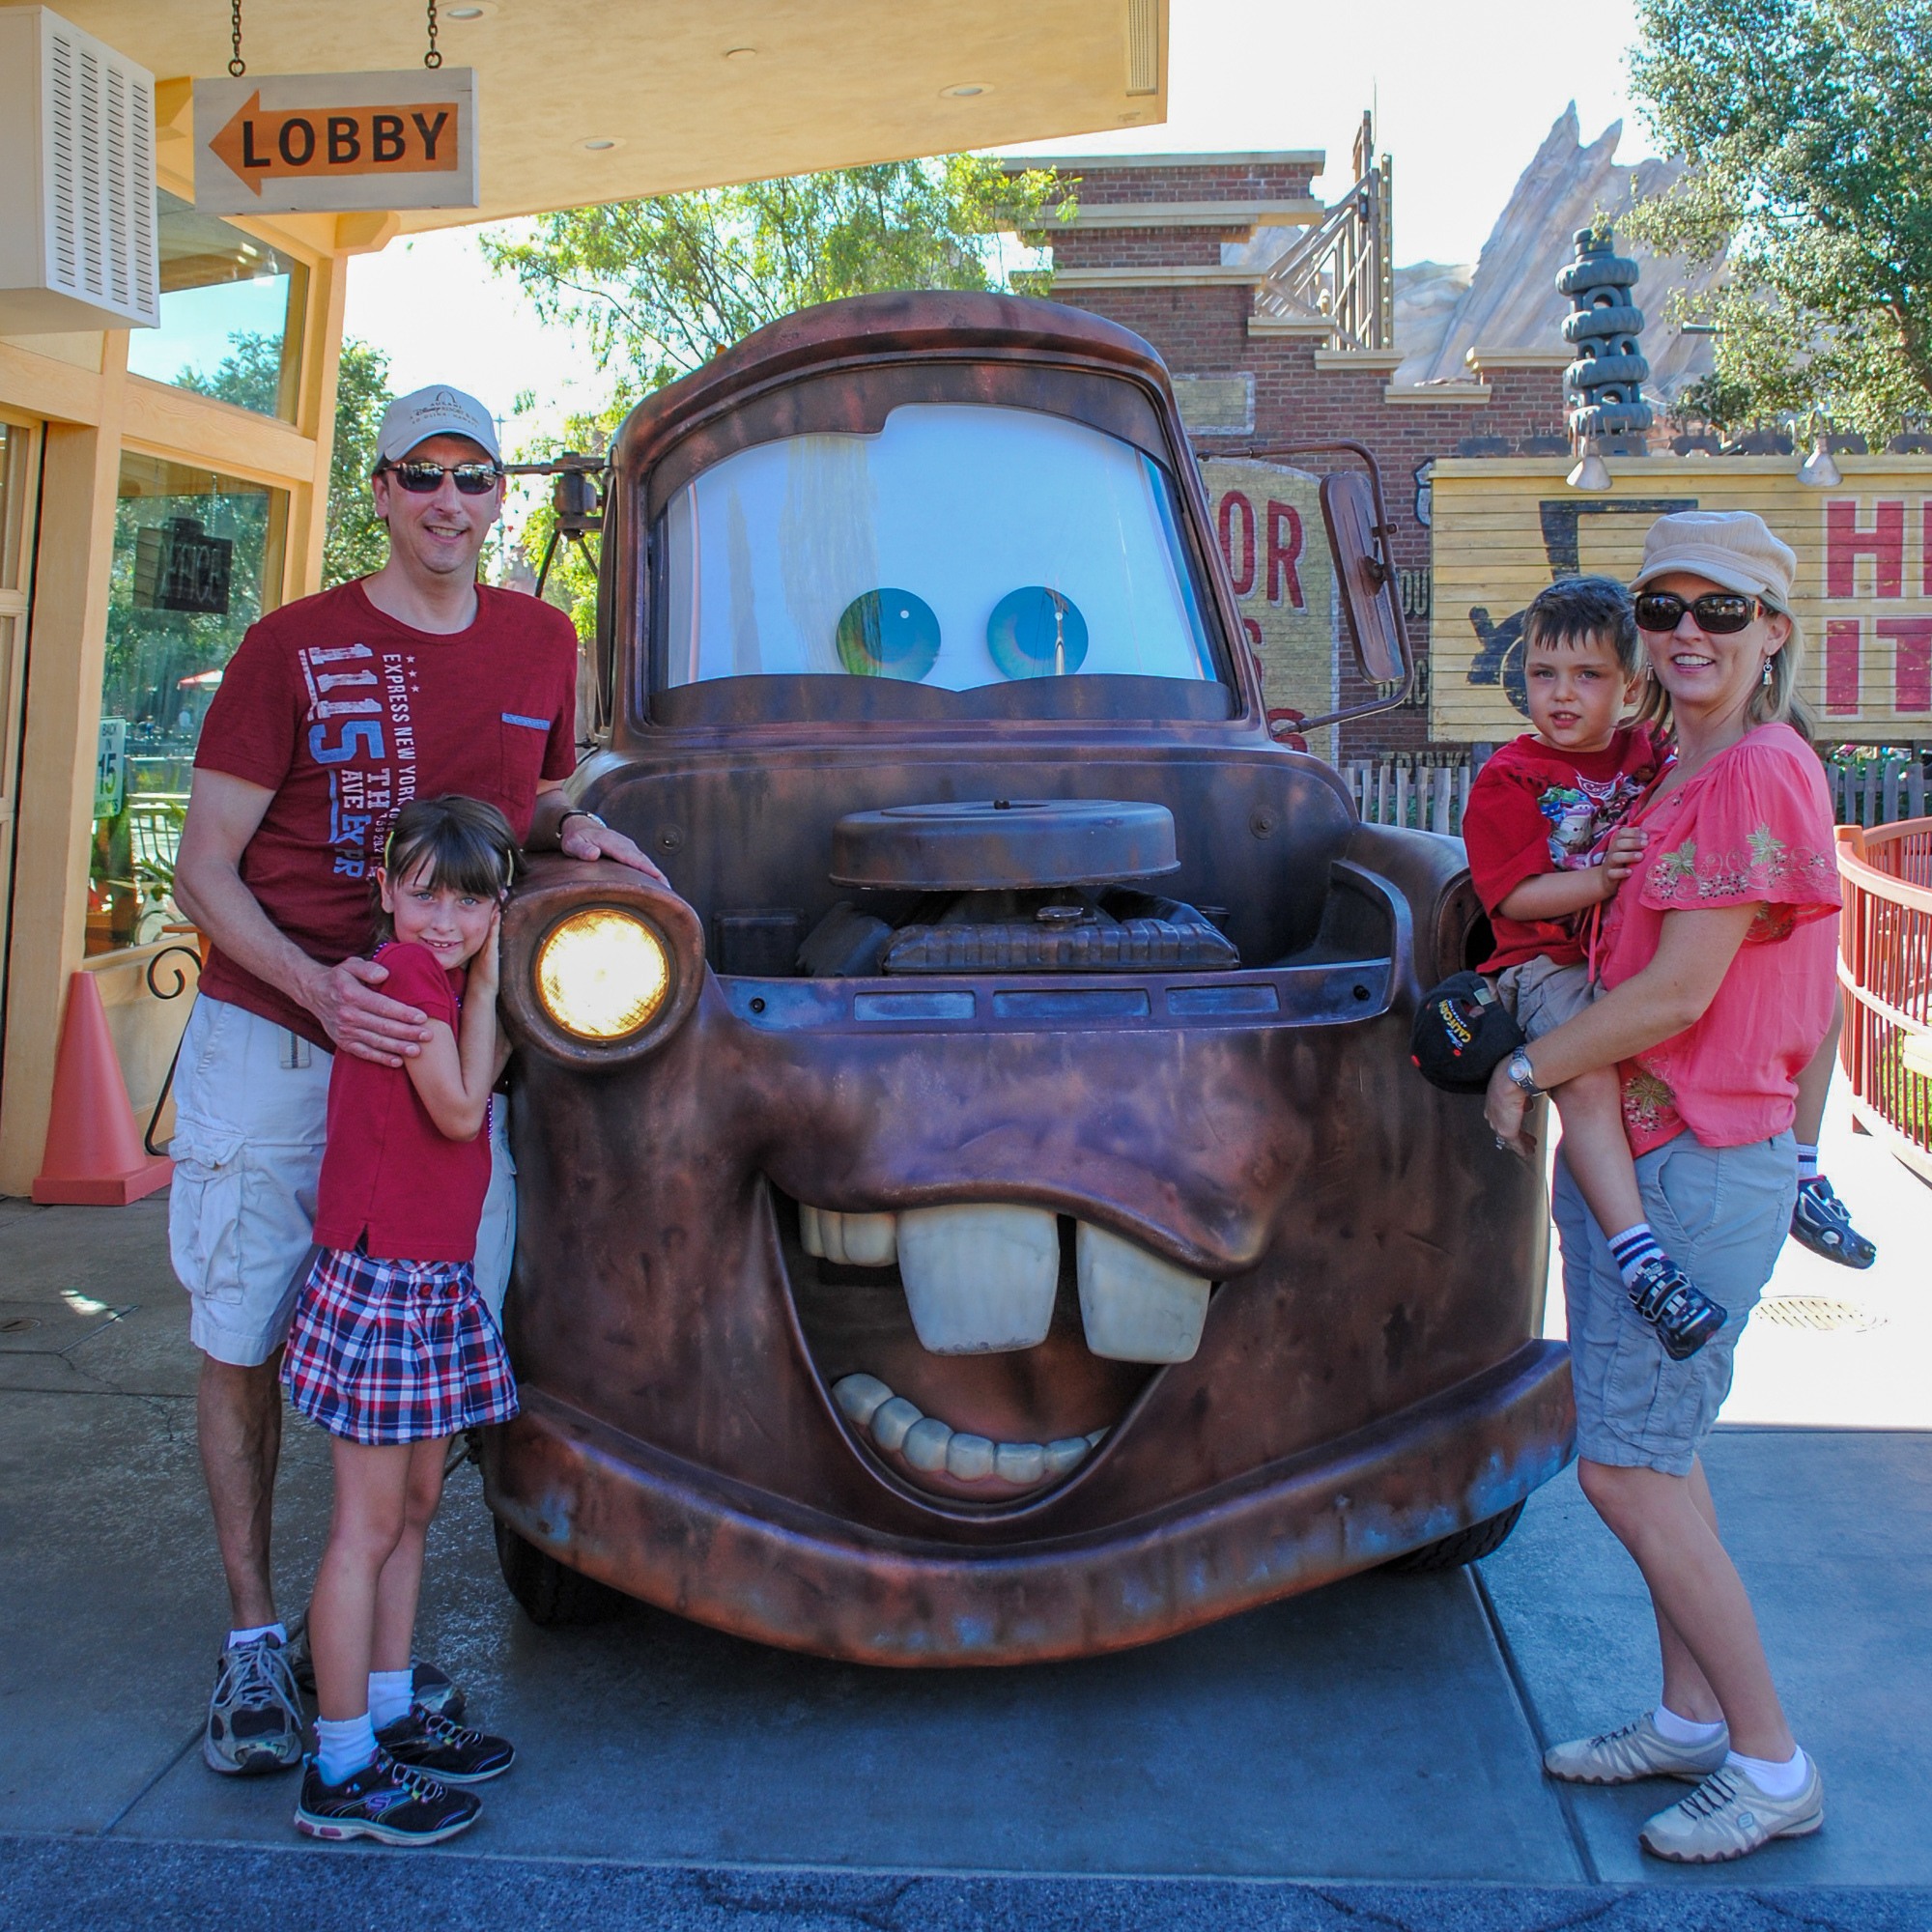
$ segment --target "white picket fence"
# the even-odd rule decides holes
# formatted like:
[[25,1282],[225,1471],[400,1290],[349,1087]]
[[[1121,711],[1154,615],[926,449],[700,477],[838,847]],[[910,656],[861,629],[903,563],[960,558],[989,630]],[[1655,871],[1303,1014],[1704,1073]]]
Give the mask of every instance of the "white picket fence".
[[[1463,809],[1480,760],[1473,755],[1455,759],[1428,753],[1377,760],[1354,759],[1341,769],[1351,798],[1365,822],[1461,835]],[[1926,816],[1928,785],[1922,762],[1914,754],[1860,747],[1827,758],[1826,771],[1837,823],[1871,826]]]
[[1399,759],[1377,762],[1359,759],[1343,767],[1343,775],[1361,816],[1366,822],[1459,835],[1476,766],[1466,757],[1454,763],[1423,763]]

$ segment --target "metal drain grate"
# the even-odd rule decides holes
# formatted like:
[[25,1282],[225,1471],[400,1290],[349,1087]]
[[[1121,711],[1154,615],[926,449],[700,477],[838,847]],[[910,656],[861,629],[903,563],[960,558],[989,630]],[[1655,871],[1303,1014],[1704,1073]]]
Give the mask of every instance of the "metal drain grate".
[[1867,1331],[1884,1324],[1886,1318],[1857,1304],[1823,1295],[1774,1296],[1761,1301],[1757,1311],[1763,1318],[1784,1326],[1822,1331]]
[[0,1320],[0,1334],[11,1334],[26,1332],[38,1328],[41,1324],[36,1319],[29,1317],[14,1317]]

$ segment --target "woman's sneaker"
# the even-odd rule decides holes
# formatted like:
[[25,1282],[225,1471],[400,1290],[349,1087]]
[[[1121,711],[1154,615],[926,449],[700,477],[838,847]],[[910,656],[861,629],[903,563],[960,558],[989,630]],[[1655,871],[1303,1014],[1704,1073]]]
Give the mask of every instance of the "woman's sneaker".
[[407,1715],[376,1732],[379,1747],[401,1765],[423,1772],[440,1781],[461,1785],[479,1783],[502,1775],[515,1763],[515,1748],[507,1740],[466,1728],[415,1703]]
[[1857,1269],[1867,1269],[1876,1262],[1877,1246],[1852,1227],[1847,1209],[1824,1176],[1819,1176],[1799,1185],[1790,1226],[1791,1235],[1806,1249],[1828,1260]]
[[1702,1293],[1665,1258],[1660,1255],[1646,1261],[1626,1285],[1630,1300],[1641,1318],[1655,1329],[1666,1353],[1676,1361],[1690,1358],[1725,1325],[1727,1310]]
[[203,1760],[215,1772],[229,1776],[256,1776],[295,1769],[302,1760],[303,1715],[287,1650],[270,1633],[223,1650],[209,1709],[202,1746]]
[[1728,1766],[1713,1774],[1684,1799],[1650,1819],[1639,1833],[1639,1844],[1656,1857],[1678,1862],[1719,1862],[1747,1856],[1774,1838],[1802,1836],[1817,1832],[1823,1824],[1822,1778],[1815,1764],[1807,1759],[1805,1783],[1792,1799],[1776,1799],[1765,1793],[1744,1771]]
[[437,1843],[468,1829],[481,1812],[481,1801],[469,1792],[450,1790],[427,1774],[400,1765],[380,1747],[372,1763],[336,1785],[325,1783],[313,1756],[307,1759],[295,1823],[304,1834],[330,1841],[369,1836],[386,1844],[408,1846]]
[[1662,1776],[1694,1782],[1704,1779],[1723,1765],[1728,1749],[1728,1732],[1721,1732],[1713,1744],[1687,1746],[1670,1742],[1657,1729],[1652,1713],[1648,1712],[1615,1730],[1551,1747],[1544,1755],[1548,1775],[1564,1780],[1600,1785],[1620,1784]]

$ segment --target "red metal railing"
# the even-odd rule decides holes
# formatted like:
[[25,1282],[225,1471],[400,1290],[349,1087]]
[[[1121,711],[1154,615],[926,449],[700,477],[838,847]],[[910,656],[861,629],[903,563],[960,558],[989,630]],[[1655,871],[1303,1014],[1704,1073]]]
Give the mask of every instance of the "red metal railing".
[[1844,891],[1839,976],[1845,998],[1845,1023],[1839,1049],[1856,1119],[1924,1178],[1932,1180],[1932,1081],[1908,1069],[1901,1056],[1906,1037],[1932,1032],[1932,818],[1919,818],[1873,828],[1839,827],[1838,861]]

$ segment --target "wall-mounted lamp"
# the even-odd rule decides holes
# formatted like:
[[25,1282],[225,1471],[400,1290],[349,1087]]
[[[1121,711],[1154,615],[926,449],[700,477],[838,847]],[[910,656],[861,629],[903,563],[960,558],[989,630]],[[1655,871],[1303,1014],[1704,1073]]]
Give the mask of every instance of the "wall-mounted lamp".
[[1565,479],[1568,487],[1583,492],[1608,492],[1613,486],[1612,476],[1599,450],[1597,437],[1585,436],[1581,440],[1581,457]]
[[1797,471],[1797,481],[1807,487],[1826,489],[1838,487],[1843,482],[1842,473],[1832,453],[1824,427],[1821,422],[1815,428],[1811,450],[1802,461]]

